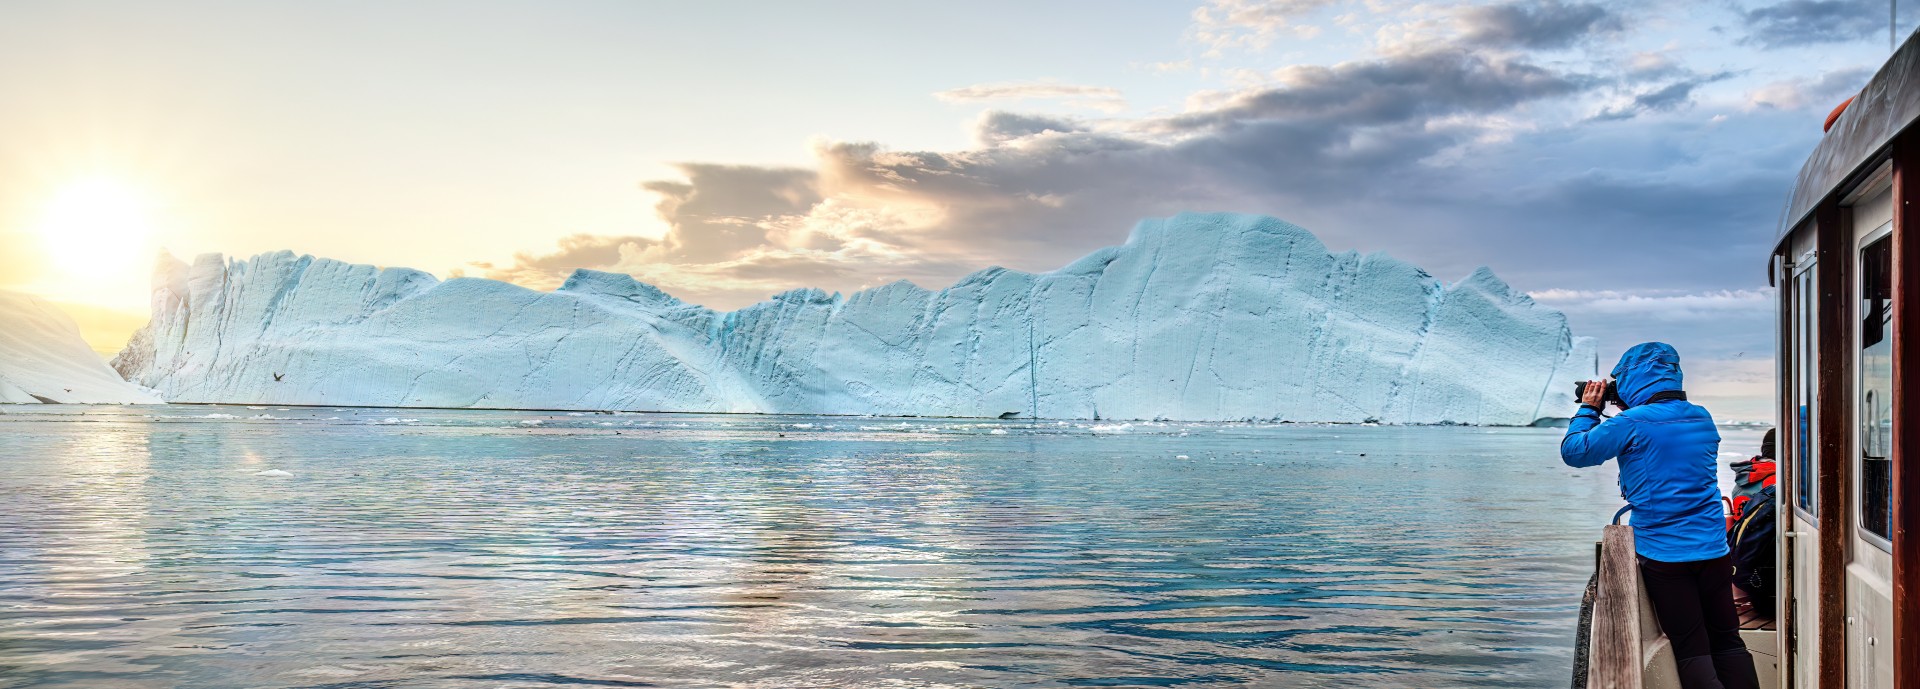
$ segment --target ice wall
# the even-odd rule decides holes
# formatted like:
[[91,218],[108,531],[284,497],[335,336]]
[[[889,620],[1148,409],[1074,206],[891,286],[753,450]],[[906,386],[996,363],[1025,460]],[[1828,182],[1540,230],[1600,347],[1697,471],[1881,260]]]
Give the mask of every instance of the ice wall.
[[1593,372],[1593,343],[1571,335],[1562,315],[1514,292],[1485,268],[1451,285],[1384,254],[1331,253],[1307,231],[1274,218],[1232,214],[1186,214],[1140,222],[1129,241],[1043,275],[988,269],[937,292],[901,282],[845,296],[800,289],[729,314],[689,305],[628,276],[579,270],[562,288],[546,294],[495,281],[465,278],[441,282],[422,272],[354,265],[282,252],[229,263],[216,255],[164,263],[156,279],[153,320],[113,363],[126,377],[182,402],[1073,418],[1524,424],[1571,408],[1570,383]]
[[77,326],[66,314],[48,302],[28,295],[0,291],[0,404],[33,403],[115,403],[126,404],[159,403],[157,397],[128,383],[117,374],[85,343]]

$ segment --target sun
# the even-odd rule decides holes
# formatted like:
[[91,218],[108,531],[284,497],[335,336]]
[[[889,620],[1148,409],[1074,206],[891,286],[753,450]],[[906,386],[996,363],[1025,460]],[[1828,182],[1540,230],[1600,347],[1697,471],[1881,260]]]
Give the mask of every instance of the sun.
[[150,245],[153,233],[150,200],[135,188],[111,177],[90,177],[73,182],[62,188],[49,202],[37,232],[52,267],[68,278],[118,278],[130,271],[142,271],[152,249]]

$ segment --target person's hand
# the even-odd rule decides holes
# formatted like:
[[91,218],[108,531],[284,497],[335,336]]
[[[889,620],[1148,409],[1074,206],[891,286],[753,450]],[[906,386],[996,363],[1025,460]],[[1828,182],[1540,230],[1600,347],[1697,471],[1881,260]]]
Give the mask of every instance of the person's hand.
[[1604,401],[1606,382],[1597,380],[1588,382],[1582,394],[1581,403],[1599,409],[1604,409]]

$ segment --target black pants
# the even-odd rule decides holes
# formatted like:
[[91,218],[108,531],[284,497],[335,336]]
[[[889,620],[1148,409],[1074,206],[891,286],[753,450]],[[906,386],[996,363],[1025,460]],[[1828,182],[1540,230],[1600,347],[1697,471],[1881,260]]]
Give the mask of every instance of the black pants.
[[1681,683],[1685,689],[1758,689],[1758,681],[1752,658],[1739,635],[1739,622],[1732,595],[1732,564],[1729,555],[1711,560],[1671,563],[1639,558],[1643,579],[1662,629],[1669,640],[1679,667]]

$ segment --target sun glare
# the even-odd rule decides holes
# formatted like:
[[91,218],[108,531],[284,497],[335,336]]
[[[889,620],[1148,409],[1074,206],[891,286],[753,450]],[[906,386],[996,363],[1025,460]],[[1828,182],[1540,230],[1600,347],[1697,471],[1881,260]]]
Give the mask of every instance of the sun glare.
[[52,267],[68,278],[121,278],[130,270],[144,274],[146,258],[150,257],[152,229],[150,201],[135,189],[113,178],[95,177],[74,182],[61,189],[50,202],[37,231]]

